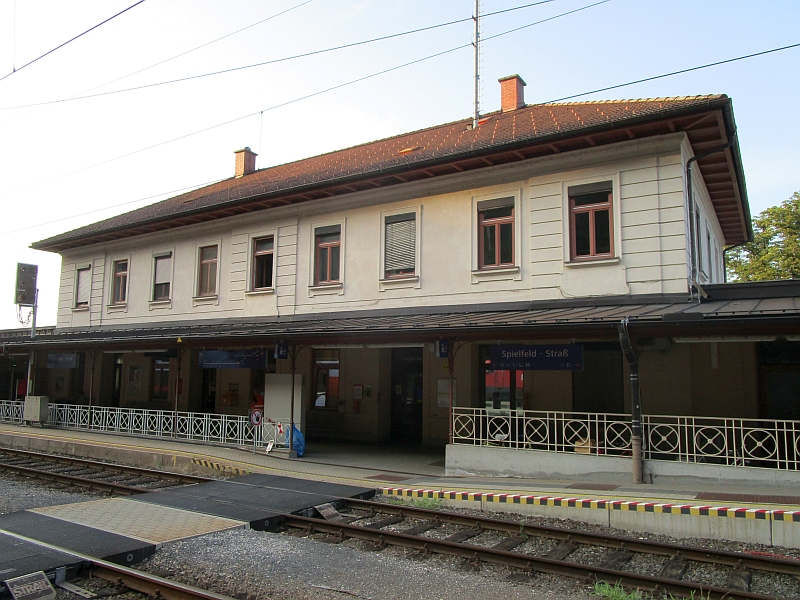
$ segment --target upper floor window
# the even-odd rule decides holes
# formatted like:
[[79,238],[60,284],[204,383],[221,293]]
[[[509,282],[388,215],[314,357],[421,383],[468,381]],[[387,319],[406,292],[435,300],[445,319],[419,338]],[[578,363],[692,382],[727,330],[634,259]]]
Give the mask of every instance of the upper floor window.
[[341,241],[341,225],[332,225],[334,226],[320,227],[315,229],[315,284],[324,284],[339,283],[340,279]]
[[413,276],[416,272],[416,213],[407,213],[403,214],[386,216],[384,223],[385,230],[384,245],[384,275],[386,279]]
[[127,296],[128,266],[128,260],[118,260],[113,263],[113,279],[112,302],[114,304],[122,304],[126,302]]
[[479,230],[478,234],[479,254],[479,269],[508,266],[514,266],[514,197],[508,197],[478,202],[477,206]]
[[153,295],[152,299],[155,301],[162,300],[168,300],[170,297],[170,289],[172,270],[172,252],[166,254],[154,257],[154,274]]
[[216,295],[217,276],[218,246],[212,246],[200,247],[199,252],[198,294],[198,296],[212,296]]
[[600,258],[609,258],[613,256],[612,201],[612,182],[608,181],[594,184],[571,186],[569,190],[569,204],[570,220],[571,256],[573,260]]
[[75,304],[75,308],[81,308],[88,307],[91,293],[91,270],[89,266],[85,268],[80,268],[76,270],[76,281]]
[[253,290],[273,288],[274,250],[274,236],[260,238],[253,240],[253,263],[252,286]]

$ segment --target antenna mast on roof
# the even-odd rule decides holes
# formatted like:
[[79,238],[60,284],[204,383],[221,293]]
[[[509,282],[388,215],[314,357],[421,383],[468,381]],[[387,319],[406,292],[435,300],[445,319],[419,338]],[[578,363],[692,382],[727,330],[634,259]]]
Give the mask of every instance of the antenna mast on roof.
[[475,0],[475,7],[473,19],[474,21],[474,40],[473,44],[474,48],[474,108],[473,129],[477,129],[480,113],[480,76],[479,53],[480,32],[479,23],[480,0]]

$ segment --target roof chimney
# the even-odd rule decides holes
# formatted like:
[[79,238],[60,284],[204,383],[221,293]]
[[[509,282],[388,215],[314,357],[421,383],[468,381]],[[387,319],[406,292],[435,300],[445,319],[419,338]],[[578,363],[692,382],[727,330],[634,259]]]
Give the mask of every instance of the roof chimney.
[[246,147],[235,152],[235,177],[238,178],[251,173],[255,172],[255,161],[257,154],[251,151],[250,147]]
[[498,80],[501,85],[501,105],[503,113],[515,110],[525,106],[524,97],[524,87],[526,84],[519,75],[515,74],[510,76],[504,77]]

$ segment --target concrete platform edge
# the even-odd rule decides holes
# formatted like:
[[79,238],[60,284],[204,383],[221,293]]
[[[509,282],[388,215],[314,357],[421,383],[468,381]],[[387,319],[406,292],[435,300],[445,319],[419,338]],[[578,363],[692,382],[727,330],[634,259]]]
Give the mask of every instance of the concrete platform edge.
[[390,487],[383,487],[378,490],[383,495],[411,500],[418,499],[438,500],[447,506],[556,518],[568,519],[626,530],[655,533],[681,538],[720,539],[791,548],[800,548],[800,511],[775,510],[763,508],[751,508],[616,500],[589,498],[455,491]]

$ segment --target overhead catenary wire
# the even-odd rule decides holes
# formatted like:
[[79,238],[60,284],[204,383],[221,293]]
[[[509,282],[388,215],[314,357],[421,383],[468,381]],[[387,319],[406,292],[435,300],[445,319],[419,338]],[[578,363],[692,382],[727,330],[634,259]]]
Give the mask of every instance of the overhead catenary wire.
[[[261,114],[339,89],[363,81],[416,64],[463,49],[472,47],[472,42],[470,42],[392,67],[339,84],[253,112],[173,138],[83,167],[75,170],[16,189],[6,193],[7,197],[28,189],[119,160],[178,141]],[[612,0],[603,0],[595,3],[528,24],[527,27],[546,22],[603,4]],[[519,30],[522,28],[515,28],[511,30],[490,37],[493,39]],[[471,16],[468,20],[472,20]]]
[[[318,55],[351,48],[468,22],[473,21],[475,17],[468,17],[433,25],[326,48],[231,68],[157,82],[91,94],[80,94],[65,98],[4,107],[0,107],[0,110],[13,110],[51,105],[119,94],[142,90],[216,76]],[[232,35],[257,24],[257,23],[247,27],[157,63],[96,87],[89,91],[111,84],[159,65]],[[482,14],[481,19],[513,11],[532,7],[556,1],[557,0],[540,0],[536,2],[488,13]],[[307,4],[314,0],[308,0],[303,3],[270,17],[270,19]],[[269,19],[263,19],[260,23]],[[528,25],[521,28],[532,26]]]
[[[85,90],[67,98],[53,101],[32,103],[15,107],[1,108],[0,110],[7,110],[16,108],[43,107],[50,105],[94,96],[84,96],[89,92],[96,90],[141,73],[181,57],[208,46],[283,15],[308,4],[315,0],[305,0],[305,1],[265,18],[203,43],[199,45],[157,62],[122,76]],[[29,112],[6,119],[0,123],[30,114],[37,111],[29,111]]]
[[636,80],[620,84],[604,87],[589,91],[550,100],[547,103],[559,102],[592,94],[646,82],[681,74],[734,62],[781,51],[794,48],[800,47],[800,43],[793,44],[771,49],[750,54],[696,66]]
[[55,47],[34,59],[24,64],[18,68],[12,67],[12,71],[1,77],[0,76],[0,81],[2,81],[16,73],[74,41],[105,24],[146,1],[144,0],[138,0],[137,2],[97,24],[70,39]]
[[217,182],[220,180],[213,180],[163,192],[148,196],[111,205],[107,205],[100,208],[51,220],[46,222],[38,223],[11,230],[0,232],[0,236],[8,235],[57,223],[109,210],[142,202],[163,196],[197,189]]

